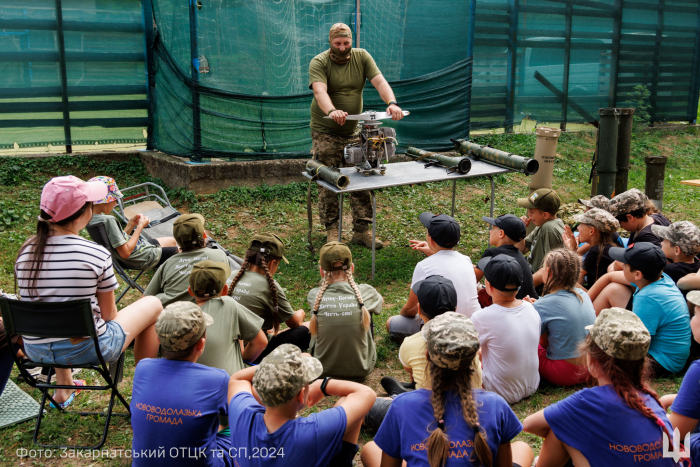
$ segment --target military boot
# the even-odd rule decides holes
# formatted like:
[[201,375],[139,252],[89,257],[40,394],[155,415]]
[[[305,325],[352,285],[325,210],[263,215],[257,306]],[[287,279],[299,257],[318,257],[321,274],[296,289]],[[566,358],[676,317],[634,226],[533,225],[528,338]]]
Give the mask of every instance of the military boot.
[[[371,229],[363,232],[359,232],[355,231],[351,240],[351,243],[359,244],[371,249],[372,247],[372,236]],[[375,249],[381,249],[383,246],[383,242],[379,238],[375,238]]]

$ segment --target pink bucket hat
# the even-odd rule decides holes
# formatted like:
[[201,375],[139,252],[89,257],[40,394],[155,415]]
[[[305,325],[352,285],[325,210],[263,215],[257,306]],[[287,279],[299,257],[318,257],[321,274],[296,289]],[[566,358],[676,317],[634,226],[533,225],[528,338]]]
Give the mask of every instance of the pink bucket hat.
[[106,185],[102,182],[85,182],[74,176],[70,175],[61,177],[54,177],[43,187],[40,204],[40,208],[53,217],[48,221],[53,222],[59,222],[69,217],[74,214],[87,202],[93,202],[101,199],[106,196],[108,189]]
[[115,181],[113,178],[104,176],[96,176],[87,181],[87,183],[96,182],[96,181],[104,183],[108,188],[108,192],[106,196],[102,199],[94,202],[94,204],[104,204],[115,201],[123,197],[123,195],[120,190],[119,190]]

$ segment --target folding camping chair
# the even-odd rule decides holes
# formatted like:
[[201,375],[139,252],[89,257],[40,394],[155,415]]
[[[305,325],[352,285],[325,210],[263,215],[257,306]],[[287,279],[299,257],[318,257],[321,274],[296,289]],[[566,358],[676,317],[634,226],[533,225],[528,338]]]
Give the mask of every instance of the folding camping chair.
[[[61,302],[20,301],[0,297],[0,308],[6,332],[5,339],[9,340],[13,334],[45,338],[78,338],[87,337],[92,339],[100,365],[78,365],[70,366],[51,364],[44,364],[23,360],[13,352],[15,361],[21,375],[29,385],[41,391],[42,395],[39,414],[36,423],[32,442],[44,448],[100,449],[106,441],[111,415],[130,416],[130,406],[119,391],[117,385],[122,376],[124,360],[123,352],[116,362],[108,367],[101,353],[94,323],[90,299]],[[104,385],[81,386],[80,390],[95,391],[111,391],[110,401],[106,412],[71,412],[61,409],[49,393],[49,389],[74,389],[76,386],[55,385],[39,382],[27,370],[37,368],[49,368],[48,382],[55,368],[83,368],[97,371],[105,381]],[[102,437],[99,443],[93,446],[73,446],[39,444],[38,439],[47,399],[63,413],[76,413],[80,415],[97,415],[106,417]],[[113,413],[114,404],[117,397],[128,413]]]
[[[135,215],[140,214],[144,215],[150,219],[149,225],[141,231],[141,235],[148,240],[164,237],[173,237],[173,224],[176,218],[181,215],[170,203],[164,189],[158,185],[150,182],[140,184],[120,190],[125,196],[119,200],[114,212],[118,219],[125,224]],[[128,195],[126,194],[135,190],[136,194]]]
[[106,248],[110,253],[112,257],[113,268],[117,275],[128,285],[118,297],[115,303],[118,303],[127,292],[133,288],[144,294],[144,288],[139,285],[137,281],[144,271],[140,270],[134,279],[128,274],[127,270],[133,270],[120,262],[120,257],[118,253],[112,246],[107,235],[104,224],[100,223],[99,224],[89,225],[86,228],[93,241]]

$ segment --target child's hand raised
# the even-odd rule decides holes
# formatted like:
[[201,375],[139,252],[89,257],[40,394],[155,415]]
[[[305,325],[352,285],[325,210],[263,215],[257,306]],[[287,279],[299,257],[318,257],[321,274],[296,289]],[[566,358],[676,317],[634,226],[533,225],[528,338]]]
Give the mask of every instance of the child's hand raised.
[[526,227],[528,227],[531,221],[530,217],[526,216],[521,216],[520,218],[523,223],[524,223]]
[[565,225],[564,232],[562,235],[563,241],[566,248],[575,252],[577,251],[578,247],[578,242],[575,237],[571,229],[568,225]]
[[411,248],[414,250],[420,251],[429,256],[434,253],[433,252],[429,247],[427,242],[425,241],[413,240],[409,240]]

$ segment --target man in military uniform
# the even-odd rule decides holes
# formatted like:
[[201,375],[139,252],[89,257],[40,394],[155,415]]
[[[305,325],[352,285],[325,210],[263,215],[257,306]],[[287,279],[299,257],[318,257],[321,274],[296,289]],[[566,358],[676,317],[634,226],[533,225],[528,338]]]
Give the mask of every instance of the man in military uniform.
[[[361,113],[363,109],[362,91],[368,78],[381,97],[388,105],[387,112],[395,120],[403,119],[403,113],[397,102],[390,86],[377,67],[372,57],[366,50],[359,48],[352,48],[352,33],[349,27],[341,22],[331,26],[329,37],[330,48],[312,59],[309,69],[310,80],[309,88],[313,90],[314,96],[311,106],[312,153],[315,159],[328,166],[339,167],[344,166],[343,150],[346,145],[358,142],[358,122],[345,120],[347,115]],[[372,210],[369,191],[349,193],[353,219],[353,232],[352,242],[371,247],[372,240],[370,230],[372,219]],[[338,240],[339,205],[337,195],[319,186],[319,215],[321,223],[326,227],[329,242]],[[384,244],[376,238],[376,248],[381,248]]]

